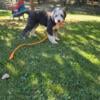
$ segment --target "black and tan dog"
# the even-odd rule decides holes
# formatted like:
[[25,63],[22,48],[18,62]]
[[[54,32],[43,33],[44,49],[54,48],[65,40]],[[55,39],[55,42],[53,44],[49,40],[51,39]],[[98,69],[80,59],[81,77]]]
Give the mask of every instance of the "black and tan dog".
[[27,24],[25,28],[22,33],[23,37],[27,37],[25,36],[29,35],[29,33],[33,30],[31,29],[35,29],[39,24],[43,25],[47,27],[48,37],[49,41],[54,44],[57,44],[57,41],[55,41],[60,39],[55,34],[53,31],[54,27],[57,26],[56,31],[60,26],[59,25],[64,22],[66,15],[65,10],[62,8],[58,8],[58,7],[54,9],[51,13],[51,14],[48,15],[48,12],[44,11],[32,11],[34,12],[30,11],[29,14],[29,16]]

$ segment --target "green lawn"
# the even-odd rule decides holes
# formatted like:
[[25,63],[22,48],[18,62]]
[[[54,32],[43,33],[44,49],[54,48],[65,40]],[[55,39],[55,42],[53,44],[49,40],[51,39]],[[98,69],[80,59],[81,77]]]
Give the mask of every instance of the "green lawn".
[[[33,46],[29,48],[22,48],[16,52],[14,59],[14,60],[9,61],[8,59],[9,55],[14,48],[19,44],[23,43],[24,42],[32,42],[33,40],[37,40],[37,37],[34,37],[29,40],[29,39],[23,41],[20,37],[20,32],[21,34],[25,22],[17,21],[16,19],[15,21],[6,19],[0,19],[0,76],[2,76],[6,72],[10,74],[10,78],[6,80],[1,80],[0,78],[0,100],[100,100],[100,21],[99,17],[95,16],[81,15],[73,15],[69,14],[67,19],[66,17],[66,22],[65,27],[59,30],[61,40],[60,40],[58,45],[53,45],[47,40],[43,43]],[[40,33],[44,33],[40,26]]]
[[11,12],[9,11],[4,10],[0,10],[0,16],[10,16],[11,14]]

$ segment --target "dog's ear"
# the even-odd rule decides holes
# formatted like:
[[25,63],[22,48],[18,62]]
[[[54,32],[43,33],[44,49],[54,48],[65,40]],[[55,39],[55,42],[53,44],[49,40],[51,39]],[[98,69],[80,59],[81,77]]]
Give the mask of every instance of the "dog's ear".
[[56,11],[55,10],[54,8],[51,12],[51,15],[50,15],[52,19],[53,21],[54,19],[54,15]]
[[66,8],[64,8],[66,7],[62,8],[64,15],[64,20],[66,16]]

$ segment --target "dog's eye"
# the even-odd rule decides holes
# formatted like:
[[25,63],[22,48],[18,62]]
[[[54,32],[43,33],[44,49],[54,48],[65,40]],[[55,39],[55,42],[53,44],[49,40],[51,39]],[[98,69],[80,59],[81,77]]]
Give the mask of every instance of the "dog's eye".
[[64,17],[62,14],[61,17]]

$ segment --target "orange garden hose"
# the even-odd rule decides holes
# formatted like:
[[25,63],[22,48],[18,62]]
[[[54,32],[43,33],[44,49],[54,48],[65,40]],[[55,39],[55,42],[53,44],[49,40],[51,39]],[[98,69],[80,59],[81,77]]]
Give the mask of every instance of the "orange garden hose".
[[9,60],[12,60],[14,57],[15,52],[22,47],[25,47],[34,45],[44,42],[47,38],[47,34],[44,38],[39,41],[34,41],[31,43],[26,44],[24,43],[17,46],[11,53],[9,57]]
[[[9,57],[9,60],[12,60],[14,57],[15,52],[19,49],[19,48],[24,47],[35,45],[43,42],[47,39],[47,33],[46,36],[42,39],[39,41],[34,41],[31,43],[26,44],[26,43],[21,44],[16,47],[11,53]],[[56,27],[60,27],[58,26],[63,27],[65,23],[63,22],[58,24],[57,23]]]

